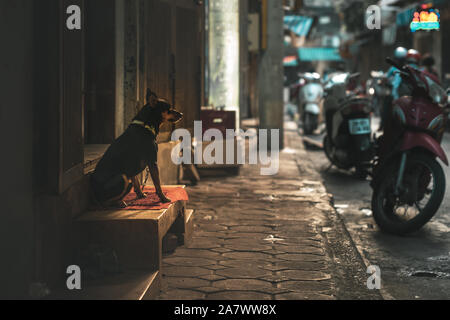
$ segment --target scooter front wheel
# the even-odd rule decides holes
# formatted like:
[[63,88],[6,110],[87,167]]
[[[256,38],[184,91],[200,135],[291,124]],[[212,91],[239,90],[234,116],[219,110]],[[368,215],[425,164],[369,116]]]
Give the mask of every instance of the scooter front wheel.
[[374,191],[372,199],[372,208],[374,220],[382,231],[393,234],[400,235],[406,234],[417,231],[425,225],[435,214],[441,205],[445,192],[446,185],[445,176],[442,167],[433,156],[427,153],[419,153],[415,152],[408,155],[405,166],[404,175],[401,184],[398,186],[398,180],[400,161],[394,161],[378,174],[381,178],[374,187]]
[[343,170],[347,170],[351,169],[352,166],[348,164],[340,162],[337,158],[337,157],[334,156],[335,148],[328,134],[324,136],[323,144],[323,148],[326,156],[330,162],[338,168]]

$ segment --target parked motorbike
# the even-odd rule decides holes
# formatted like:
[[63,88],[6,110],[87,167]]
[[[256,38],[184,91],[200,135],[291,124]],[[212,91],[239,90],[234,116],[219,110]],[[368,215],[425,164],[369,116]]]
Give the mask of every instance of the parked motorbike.
[[381,71],[372,71],[370,77],[366,83],[367,96],[371,98],[372,107],[374,111],[376,116],[381,116],[384,105],[388,98],[390,97],[392,89],[389,83],[385,73]]
[[300,89],[299,104],[300,102],[299,108],[303,125],[304,134],[309,135],[313,133],[317,129],[319,124],[320,106],[320,102],[323,96],[323,88],[321,82],[320,75],[316,73],[306,73],[301,75],[302,79],[304,79],[305,83]]
[[296,82],[290,85],[289,88],[290,93],[289,100],[290,102],[288,106],[285,105],[285,113],[289,116],[291,120],[298,120],[297,116],[298,116],[299,107],[298,107],[300,99],[300,93],[302,88],[306,83],[306,82],[303,78],[299,78]]
[[431,75],[407,65],[398,65],[394,60],[387,58],[386,61],[398,69],[404,81],[411,86],[412,95],[403,97],[395,101],[392,106],[391,118],[385,125],[384,135],[378,139],[377,154],[373,171],[373,179],[371,184],[373,188],[372,206],[373,216],[380,229],[386,232],[399,235],[417,231],[433,217],[439,208],[444,197],[446,184],[443,170],[437,159],[448,165],[448,159],[440,144],[443,136],[448,108],[448,99],[447,92],[438,84],[439,80]]
[[369,100],[358,93],[348,89],[357,90],[355,83],[360,74],[338,73],[331,75],[325,86],[325,100],[324,104],[327,132],[323,144],[325,153],[330,162],[341,169],[349,170],[355,168],[358,175],[364,178],[367,176],[374,153],[371,125],[371,117],[372,109]]

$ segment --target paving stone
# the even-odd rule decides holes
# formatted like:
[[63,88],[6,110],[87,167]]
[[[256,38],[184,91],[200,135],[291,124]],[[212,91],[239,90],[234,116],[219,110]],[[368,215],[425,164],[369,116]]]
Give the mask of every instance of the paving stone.
[[195,231],[195,237],[198,238],[217,238],[221,239],[225,237],[226,237],[226,231],[220,231],[212,232],[202,231],[200,226],[199,229]]
[[[312,197],[316,194],[314,193],[305,191],[301,189],[292,190],[288,190],[284,188],[283,189],[273,190],[271,192],[274,197],[284,198],[287,197],[298,197],[303,198],[307,197],[308,198]],[[256,194],[266,194],[268,190],[261,189],[263,190],[254,190],[255,195]]]
[[194,267],[172,266],[167,266],[163,268],[163,276],[174,277],[195,277],[202,276],[211,275],[213,274],[213,270],[205,269],[207,268],[195,267]]
[[331,275],[318,271],[293,270],[286,270],[278,272],[275,274],[281,276],[290,280],[317,281],[320,280],[326,280],[331,279]]
[[221,247],[221,243],[224,242],[220,239],[214,238],[193,238],[191,242],[187,248],[192,249],[209,249]]
[[215,262],[216,261],[207,259],[201,258],[179,257],[175,256],[169,256],[171,257],[164,258],[163,261],[166,264],[176,266],[185,266],[200,267],[209,266],[215,264]]
[[221,292],[224,290],[219,288],[213,287],[199,287],[201,288],[197,288],[194,290],[200,291],[204,293],[209,294],[214,293]]
[[221,292],[209,294],[207,296],[207,300],[245,300],[249,301],[262,300],[271,300],[273,297],[269,294],[259,292],[245,291],[224,291],[226,292]]
[[216,248],[210,249],[211,251],[220,253],[224,253],[234,251],[232,250],[227,248],[219,247],[221,248]]
[[316,238],[317,239],[321,239],[319,238],[318,238],[316,233],[299,231],[293,230],[281,230],[277,229],[276,232],[276,234],[280,234],[282,238],[284,238],[286,239],[287,237],[292,238],[298,238],[301,242],[301,239],[312,239]]
[[214,252],[210,250],[200,249],[180,248],[176,250],[176,255],[180,257],[197,257],[211,259],[216,259],[220,257],[220,253]]
[[253,279],[230,279],[226,280],[223,280],[212,283],[214,287],[221,288],[226,290],[247,291],[255,291],[268,292],[273,288],[271,283],[266,281],[259,280]]
[[260,211],[246,211],[241,214],[247,217],[251,217],[254,219],[275,219],[275,218],[274,214],[266,212],[267,213],[263,213]]
[[[255,221],[253,220],[248,221],[242,220],[238,220],[234,221],[220,221],[216,222],[221,225],[226,227],[243,226],[251,226],[255,224]],[[244,210],[244,208],[240,209],[243,210]]]
[[324,280],[326,281],[290,281],[282,282],[277,284],[277,287],[281,289],[287,289],[292,291],[301,292],[322,292],[331,291],[333,287],[331,282],[328,280]]
[[240,267],[242,268],[231,268],[217,271],[216,274],[223,276],[230,279],[241,279],[245,278],[250,279],[264,278],[264,277],[272,275],[272,272],[265,270],[257,268],[246,268]]
[[273,257],[278,255],[286,253],[286,252],[281,251],[274,249],[268,249],[270,250],[265,250],[260,252],[265,253]]
[[302,293],[298,292],[288,292],[290,293],[286,293],[275,295],[275,300],[336,300],[335,296],[330,295],[326,295],[317,293],[305,292]]
[[[253,237],[239,237],[241,238],[234,237],[224,240],[224,245],[241,245],[243,244],[248,245],[261,246],[265,246],[272,247],[272,244],[266,241],[263,240],[268,238],[265,234],[255,237],[255,234],[253,234]],[[234,234],[229,234],[230,236]]]
[[271,262],[260,260],[253,261],[248,259],[246,260],[238,260],[231,259],[227,260],[222,260],[218,262],[219,264],[224,266],[226,267],[243,268],[254,269],[259,268],[265,270],[269,270],[263,267],[271,265]]
[[[226,279],[226,277],[216,274],[208,274],[210,275],[206,275],[198,276],[198,278],[205,280],[211,281],[215,281],[222,280]],[[220,270],[216,272],[220,272],[225,270]]]
[[226,235],[226,240],[237,239],[248,239],[257,240],[263,242],[268,236],[268,234],[264,233],[265,234],[260,233],[256,233],[236,232],[227,232]]
[[203,293],[191,290],[175,289],[171,289],[167,291],[162,293],[158,298],[158,300],[204,300],[205,298],[205,294]]
[[303,262],[301,261],[311,262],[324,261],[324,256],[315,255],[309,254],[279,254],[281,255],[276,255],[276,259],[284,260],[289,261],[296,261]]
[[235,232],[261,233],[268,233],[273,232],[273,229],[268,227],[262,226],[233,226],[235,227],[231,227],[231,230]]
[[254,260],[265,260],[269,261],[271,257],[270,255],[258,252],[229,252],[223,254],[223,257],[231,259],[240,260],[247,260],[245,259]]
[[274,284],[281,282],[292,280],[283,276],[274,274],[270,274],[270,275],[265,276],[259,279],[270,282]]
[[260,252],[267,251],[272,249],[271,246],[258,244],[254,243],[253,244],[249,243],[243,243],[239,244],[233,243],[230,244],[226,242],[224,246],[224,247],[235,251],[254,252]]
[[301,245],[300,244],[296,246],[277,246],[276,249],[278,251],[287,253],[306,254],[325,255],[325,253],[323,249],[319,247],[315,246]]
[[298,238],[293,239],[291,238],[286,238],[282,241],[276,242],[275,245],[278,250],[279,247],[282,251],[283,247],[298,247],[296,246],[304,247],[302,246],[311,247],[322,248],[324,247],[323,243],[320,238],[318,239]]
[[289,268],[283,266],[277,265],[267,264],[267,265],[260,267],[266,270],[273,271],[279,271],[284,270]]
[[[322,261],[318,262],[298,261],[279,261],[274,263],[274,270],[276,271],[287,270],[292,270],[319,271],[326,270],[327,266],[326,262]],[[278,270],[275,270],[275,268],[278,268]]]
[[201,228],[201,230],[208,232],[213,232],[229,230],[228,229],[227,227],[215,224],[207,223],[202,223]]
[[210,281],[205,280],[196,278],[189,278],[173,277],[169,277],[164,280],[167,282],[169,289],[172,288],[176,289],[179,288],[195,288],[208,286],[210,285]]
[[227,266],[219,265],[216,264],[214,265],[205,266],[205,268],[212,270],[220,270],[228,268]]
[[274,232],[274,234],[273,235],[277,238],[281,238],[285,240],[280,244],[285,245],[294,245],[292,246],[307,244],[308,241],[312,241],[313,245],[314,244],[322,245],[322,238],[320,235],[316,235],[312,236],[311,235],[303,236],[300,234],[296,233],[290,234],[279,232]]

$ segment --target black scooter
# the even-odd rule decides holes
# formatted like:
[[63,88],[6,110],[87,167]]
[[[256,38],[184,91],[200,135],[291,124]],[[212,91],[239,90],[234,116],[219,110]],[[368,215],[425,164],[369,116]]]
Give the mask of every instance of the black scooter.
[[362,178],[366,178],[369,172],[374,154],[374,145],[372,137],[371,122],[371,117],[373,110],[370,100],[359,94],[354,88],[354,82],[359,76],[359,74],[339,73],[331,75],[325,86],[325,93],[326,95],[324,104],[327,134],[324,139],[323,143],[325,154],[332,164],[341,169],[348,170],[355,168],[357,176]]

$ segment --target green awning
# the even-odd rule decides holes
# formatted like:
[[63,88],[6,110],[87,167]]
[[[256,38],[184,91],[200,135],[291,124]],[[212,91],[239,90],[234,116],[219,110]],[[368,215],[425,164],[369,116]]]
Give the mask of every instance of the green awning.
[[399,26],[404,26],[408,25],[412,22],[414,11],[415,13],[416,7],[417,6],[412,6],[402,11],[397,14],[396,23]]
[[307,36],[311,28],[313,21],[313,19],[309,17],[293,15],[289,15],[284,17],[284,28],[287,29],[291,30],[293,32],[298,36]]

